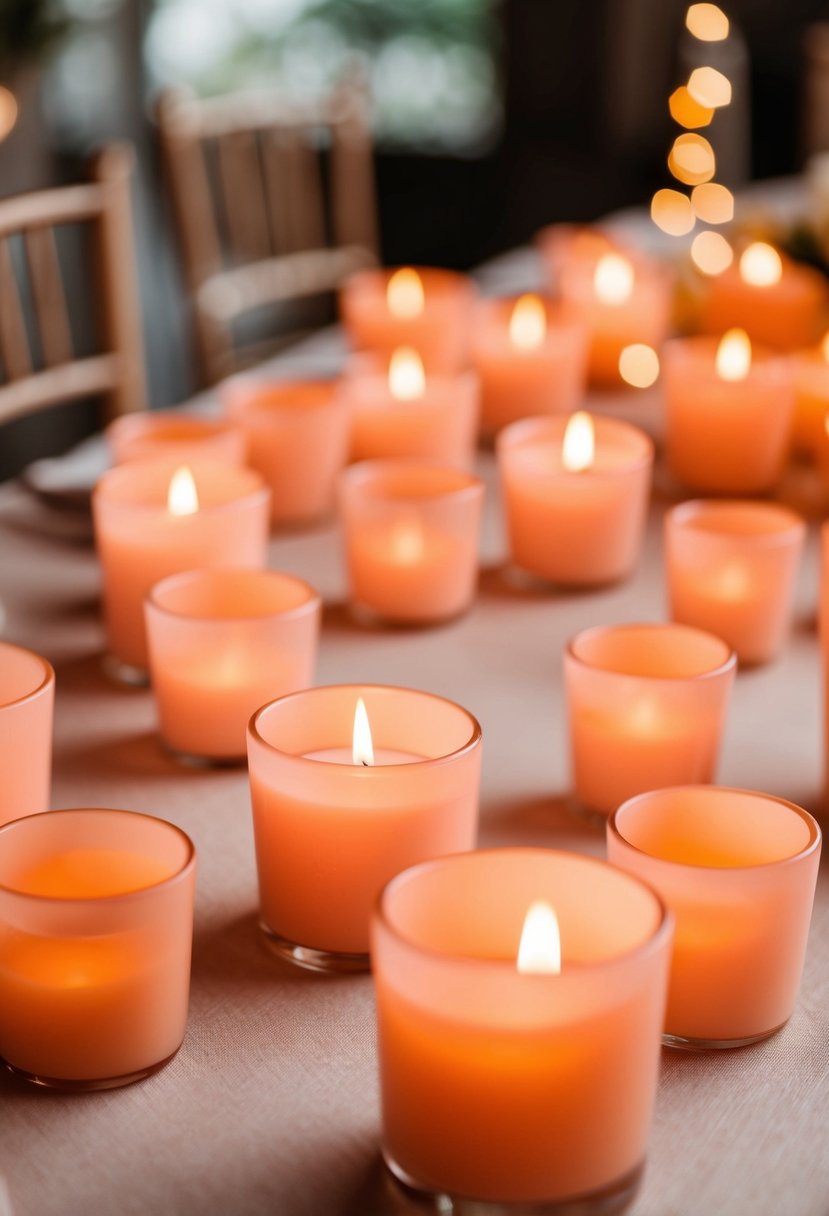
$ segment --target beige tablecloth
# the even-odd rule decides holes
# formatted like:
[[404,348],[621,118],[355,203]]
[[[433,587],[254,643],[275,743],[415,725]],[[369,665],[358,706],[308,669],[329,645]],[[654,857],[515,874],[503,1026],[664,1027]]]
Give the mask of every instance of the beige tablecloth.
[[[100,1095],[59,1096],[0,1079],[0,1178],[5,1174],[14,1216],[376,1216],[412,1211],[387,1188],[378,1158],[378,1107],[370,978],[324,978],[294,970],[267,955],[257,936],[255,871],[246,772],[180,768],[159,747],[151,693],[115,688],[101,673],[102,632],[98,610],[99,574],[93,550],[83,534],[18,487],[0,489],[0,595],[6,610],[5,637],[46,654],[58,671],[53,805],[127,807],[170,818],[192,835],[199,853],[199,875],[191,1012],[186,1043],[169,1067],[141,1085]],[[443,628],[418,632],[358,627],[347,613],[338,533],[334,525],[272,540],[271,566],[304,576],[321,590],[326,604],[317,682],[380,681],[425,688],[458,700],[480,719],[485,734],[481,843],[550,845],[603,853],[603,838],[569,814],[560,650],[573,631],[595,623],[664,618],[660,523],[667,497],[657,491],[641,570],[628,584],[594,595],[520,593],[501,577],[502,529],[492,458],[479,461],[488,486],[480,595],[467,617]],[[637,1216],[826,1216],[829,1211],[829,876],[823,866],[801,998],[790,1025],[764,1045],[728,1052],[692,1055],[665,1052],[645,1183],[632,1211]],[[796,629],[784,656],[772,667],[739,674],[721,763],[721,781],[781,794],[815,810],[821,778],[820,675],[815,623],[818,548],[813,524],[799,588]],[[659,395],[651,392],[604,405],[658,430]],[[786,493],[809,506],[813,489],[795,477]]]

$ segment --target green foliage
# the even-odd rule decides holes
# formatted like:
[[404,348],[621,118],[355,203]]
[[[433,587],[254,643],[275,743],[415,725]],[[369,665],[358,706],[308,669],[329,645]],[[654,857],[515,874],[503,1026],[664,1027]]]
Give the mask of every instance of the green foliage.
[[48,52],[66,28],[67,22],[60,16],[51,0],[0,0],[0,74],[7,75],[24,62],[41,57]]

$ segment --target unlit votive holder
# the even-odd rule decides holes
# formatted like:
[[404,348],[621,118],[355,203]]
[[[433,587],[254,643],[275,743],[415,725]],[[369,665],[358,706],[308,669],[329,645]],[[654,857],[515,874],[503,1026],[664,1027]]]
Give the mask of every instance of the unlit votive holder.
[[[201,567],[224,566],[261,569],[266,565],[269,527],[269,492],[259,476],[251,470],[214,462],[188,461],[185,467],[169,461],[133,461],[112,469],[100,478],[93,493],[93,516],[97,549],[102,568],[104,616],[110,651],[106,668],[123,683],[147,683],[148,656],[144,623],[144,598],[153,584],[174,573]],[[177,514],[169,505],[171,481],[181,466],[186,468],[194,479],[198,508]]]
[[[561,306],[539,296],[484,299],[477,305],[473,335],[473,365],[480,379],[481,403],[480,430],[490,436],[505,426],[520,419],[549,414],[570,414],[580,407],[586,387],[588,335],[584,324]],[[535,333],[518,328],[522,317],[515,312],[529,299],[529,309],[536,309],[542,323]]]
[[243,431],[247,439],[249,464],[260,473],[270,488],[272,522],[277,525],[304,525],[323,518],[333,512],[336,478],[348,459],[350,418],[334,380],[270,380],[252,375],[240,375],[223,382],[219,391],[228,415]]
[[631,574],[639,560],[647,517],[654,453],[654,443],[643,431],[621,420],[592,416],[596,451],[591,466],[574,472],[563,465],[563,441],[568,418],[560,416],[522,420],[504,428],[495,441],[504,504],[511,563],[517,570],[548,583],[564,586],[594,586],[616,582]]
[[353,461],[393,458],[420,458],[434,460],[468,470],[473,464],[478,435],[480,391],[477,377],[470,372],[427,372],[417,395],[396,397],[392,391],[388,361],[362,353],[351,358],[341,381],[341,397],[350,418],[351,433],[350,454]]
[[0,771],[2,775],[2,797],[0,801],[0,825],[11,820],[48,810],[50,796],[55,676],[52,666],[46,659],[27,649],[0,641]]
[[0,827],[0,1058],[12,1073],[35,1084],[59,1089],[90,1090],[113,1088],[147,1077],[165,1065],[177,1051],[184,1037],[188,1005],[196,856],[190,839],[171,823],[142,814],[108,809],[51,810]]
[[805,521],[793,511],[777,504],[743,501],[699,500],[680,504],[667,512],[665,519],[666,572],[670,615],[675,621],[714,632],[732,647],[741,663],[760,664],[772,660],[780,653],[791,626],[796,577],[806,535]]
[[351,604],[356,611],[398,623],[420,625],[455,618],[469,607],[476,592],[478,573],[478,544],[484,489],[481,479],[460,471],[423,462],[405,460],[366,462],[352,466],[341,476],[340,503]]
[[[367,970],[370,914],[382,886],[401,870],[424,859],[475,847],[482,735],[477,721],[459,705],[428,693],[386,686],[324,686],[285,696],[258,710],[248,730],[249,767],[260,898],[260,925],[266,941],[275,954],[313,970]],[[358,697],[363,700],[373,739],[373,764],[354,759],[353,738]]]
[[245,463],[245,437],[240,429],[224,420],[208,418],[174,409],[159,411],[142,411],[124,415],[116,419],[106,428],[105,438],[116,465],[134,459],[167,459],[185,462],[192,459],[208,459],[239,465]]
[[[434,1211],[515,1212],[533,1216],[622,1211],[636,1193],[644,1162],[656,1089],[673,920],[653,890],[595,858],[552,850],[511,848],[428,861],[395,877],[383,892],[372,925],[372,963],[376,990],[384,1156],[388,1168],[403,1186],[431,1199]],[[526,915],[536,901],[547,903],[560,924],[560,973],[519,972],[517,956]]]
[[321,617],[321,598],[305,581],[274,571],[222,569],[203,569],[172,576],[153,586],[145,604],[151,680],[158,709],[161,738],[169,750],[186,760],[232,763],[245,761],[247,723],[254,711],[274,698],[312,684]]
[[670,785],[713,781],[737,659],[726,643],[708,632],[676,624],[630,624],[591,628],[576,635],[564,650],[564,675],[574,792],[578,804],[588,811],[605,816],[633,795]]
[[[369,269],[350,275],[340,289],[339,304],[342,322],[351,346],[357,350],[371,351],[387,358],[400,346],[412,347],[419,353],[428,371],[452,373],[467,365],[471,336],[473,307],[477,292],[474,281],[466,275],[447,268],[417,267]],[[402,269],[410,281],[413,273],[418,277],[412,289],[411,282],[404,284],[402,293],[389,292],[389,282]]]
[[808,812],[782,799],[750,791],[705,786],[656,790],[623,803],[608,822],[608,860],[654,887],[675,914],[676,928],[664,1037],[668,1045],[684,1048],[730,1048],[753,1043],[781,1029],[793,1011],[801,979],[821,849],[821,829]]

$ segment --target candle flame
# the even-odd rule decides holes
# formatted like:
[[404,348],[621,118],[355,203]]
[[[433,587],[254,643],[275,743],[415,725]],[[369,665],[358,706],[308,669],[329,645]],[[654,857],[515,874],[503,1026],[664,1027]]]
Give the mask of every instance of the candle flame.
[[373,766],[375,762],[371,730],[366,708],[362,697],[358,697],[355,708],[352,739],[352,760],[354,765]]
[[727,38],[729,33],[729,21],[727,15],[714,3],[695,3],[690,5],[687,11],[685,21],[686,27],[692,35],[701,41],[721,41]]
[[544,901],[534,901],[529,907],[523,925],[517,957],[517,971],[524,974],[548,974],[558,975],[561,971],[561,946],[559,925],[556,914],[552,907]]
[[744,282],[752,286],[761,287],[773,286],[781,280],[783,268],[782,259],[776,249],[766,242],[754,242],[745,249],[740,258],[739,267],[740,275]]
[[388,385],[391,396],[397,401],[407,401],[422,398],[425,390],[425,374],[422,360],[417,351],[410,347],[401,347],[392,352],[388,373]]
[[752,350],[750,340],[746,332],[738,328],[728,330],[723,336],[716,351],[716,371],[720,378],[727,381],[741,381],[747,377],[751,366]]
[[564,432],[562,451],[562,465],[568,472],[579,472],[587,470],[593,465],[595,452],[595,442],[593,421],[590,415],[583,411],[578,411],[570,417]]
[[401,520],[394,528],[391,538],[391,549],[393,561],[405,565],[413,565],[422,560],[425,550],[425,544],[423,530],[417,518]]
[[197,513],[199,509],[199,503],[197,490],[194,479],[190,470],[187,466],[182,466],[175,471],[170,481],[167,498],[167,507],[170,514],[176,516],[184,516]]
[[517,300],[511,314],[509,324],[509,338],[513,347],[520,350],[534,350],[541,346],[546,335],[547,326],[546,313],[542,300],[535,294],[524,294]]
[[414,268],[404,267],[392,274],[387,284],[386,299],[389,312],[397,319],[408,320],[419,317],[423,313],[425,300],[422,280]]
[[827,332],[821,342],[821,350],[824,361],[829,364],[829,332]]
[[732,264],[734,257],[734,252],[726,238],[719,233],[708,230],[700,233],[693,240],[690,252],[693,263],[703,274],[713,277],[722,273]]
[[695,69],[691,72],[687,86],[688,92],[693,99],[706,108],[717,109],[730,104],[732,96],[732,88],[731,83],[727,76],[711,66],[703,66]]
[[660,369],[658,353],[649,345],[636,343],[625,347],[621,352],[619,359],[619,371],[623,380],[634,388],[647,388],[654,384],[658,378]]
[[608,253],[601,257],[596,265],[593,278],[593,285],[596,296],[603,304],[617,306],[626,303],[632,294],[634,283],[634,270],[629,260],[619,253]]

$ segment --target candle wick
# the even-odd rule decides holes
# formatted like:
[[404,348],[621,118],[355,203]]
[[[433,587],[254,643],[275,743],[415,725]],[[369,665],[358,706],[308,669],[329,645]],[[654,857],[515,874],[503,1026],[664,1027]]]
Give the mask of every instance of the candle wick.
[[368,762],[364,759],[361,760],[361,765],[364,767],[368,767]]

